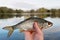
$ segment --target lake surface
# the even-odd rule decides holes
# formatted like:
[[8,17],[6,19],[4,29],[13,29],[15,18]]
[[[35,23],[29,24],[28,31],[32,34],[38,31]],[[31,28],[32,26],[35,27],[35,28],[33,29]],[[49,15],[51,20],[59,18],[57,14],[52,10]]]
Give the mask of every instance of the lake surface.
[[[0,40],[24,40],[25,38],[24,37],[24,33],[22,32],[23,33],[19,32],[19,29],[15,30],[11,36],[9,37],[7,37],[8,33],[8,31],[3,29],[2,28],[9,25],[10,26],[14,25],[24,20],[26,18],[23,17],[19,18],[18,16],[17,18],[15,17],[7,19],[0,19]],[[53,24],[53,26],[47,29],[43,30],[44,35],[44,39],[47,40],[60,40],[60,18],[55,17],[57,18],[46,17],[48,18],[44,18],[44,19],[52,22]]]

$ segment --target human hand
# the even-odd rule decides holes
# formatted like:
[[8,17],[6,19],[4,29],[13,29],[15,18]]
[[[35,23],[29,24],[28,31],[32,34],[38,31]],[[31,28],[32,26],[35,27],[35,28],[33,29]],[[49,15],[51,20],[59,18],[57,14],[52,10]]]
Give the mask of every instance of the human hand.
[[25,35],[25,40],[44,40],[42,29],[43,28],[39,28],[38,23],[36,21],[33,26],[33,30],[35,31],[24,31]]

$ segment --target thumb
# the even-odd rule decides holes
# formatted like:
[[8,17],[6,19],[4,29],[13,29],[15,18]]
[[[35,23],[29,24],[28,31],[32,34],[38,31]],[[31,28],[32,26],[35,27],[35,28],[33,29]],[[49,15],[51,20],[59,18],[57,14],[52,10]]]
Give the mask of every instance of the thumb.
[[39,26],[37,22],[34,22],[33,27],[33,29],[37,32],[42,32],[41,28],[39,28]]

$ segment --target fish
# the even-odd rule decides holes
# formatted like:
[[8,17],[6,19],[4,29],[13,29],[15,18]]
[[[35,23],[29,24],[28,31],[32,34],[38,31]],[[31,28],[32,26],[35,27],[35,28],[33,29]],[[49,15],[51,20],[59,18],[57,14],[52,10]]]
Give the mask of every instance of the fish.
[[41,28],[46,29],[52,26],[53,24],[53,23],[44,19],[37,17],[30,17],[26,19],[25,20],[18,23],[12,26],[6,26],[2,29],[9,30],[8,35],[9,38],[12,34],[14,30],[19,29],[20,32],[22,32],[26,30],[32,30],[33,28],[34,21],[35,22],[37,22],[40,29]]

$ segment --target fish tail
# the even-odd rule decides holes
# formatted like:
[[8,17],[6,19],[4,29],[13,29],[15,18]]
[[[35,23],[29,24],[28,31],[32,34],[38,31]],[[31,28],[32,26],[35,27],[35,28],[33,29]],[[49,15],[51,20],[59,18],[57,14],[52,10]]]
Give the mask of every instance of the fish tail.
[[2,29],[9,30],[8,35],[9,38],[12,34],[14,30],[15,29],[11,26],[7,26]]

